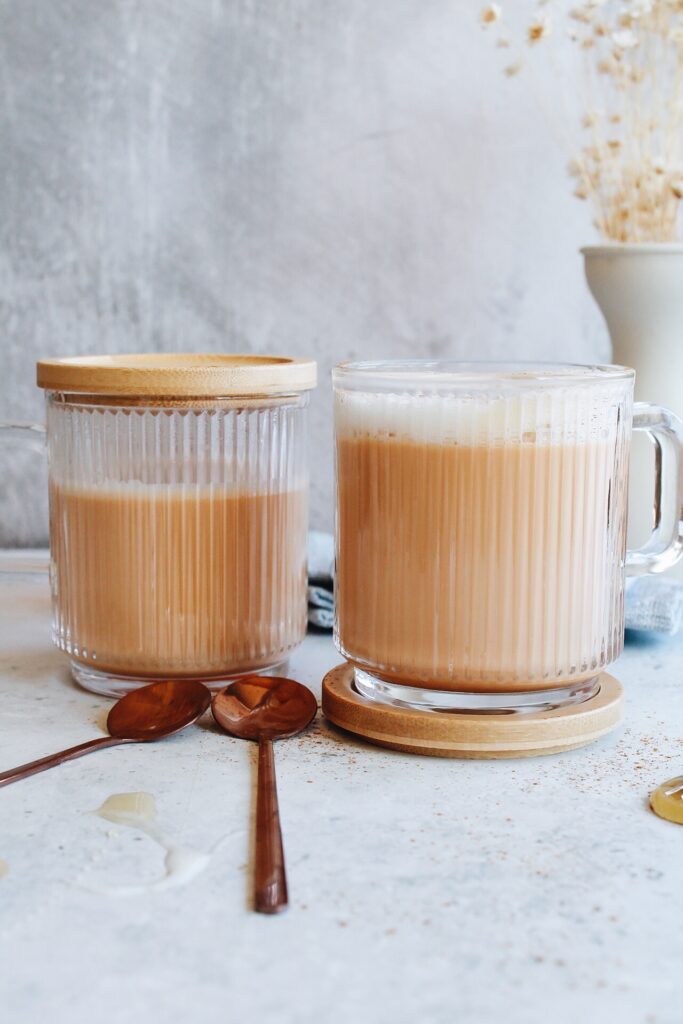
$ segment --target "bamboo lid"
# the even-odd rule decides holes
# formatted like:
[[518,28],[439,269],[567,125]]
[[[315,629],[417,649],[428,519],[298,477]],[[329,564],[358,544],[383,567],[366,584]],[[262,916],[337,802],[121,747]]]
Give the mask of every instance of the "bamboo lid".
[[167,397],[221,397],[286,394],[309,390],[315,387],[317,378],[315,361],[285,357],[245,354],[124,354],[40,360],[37,364],[37,385],[47,390],[94,395]]

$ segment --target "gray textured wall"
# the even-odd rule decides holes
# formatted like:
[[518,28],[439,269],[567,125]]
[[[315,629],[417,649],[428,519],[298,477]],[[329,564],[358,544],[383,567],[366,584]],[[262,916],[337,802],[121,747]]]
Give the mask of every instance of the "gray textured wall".
[[[323,382],[313,412],[314,523],[329,525],[331,484],[328,370],[341,357],[417,354],[490,357],[606,358],[606,334],[587,294],[576,249],[592,237],[587,211],[571,197],[560,153],[524,79],[503,80],[498,54],[481,33],[473,0],[119,0],[0,0],[0,419],[41,418],[41,399],[33,384],[35,359],[42,355],[135,350],[248,350],[317,355]],[[33,542],[44,536],[43,469],[37,456],[0,450],[0,544]],[[556,106],[557,76],[549,74],[540,82],[548,107]]]

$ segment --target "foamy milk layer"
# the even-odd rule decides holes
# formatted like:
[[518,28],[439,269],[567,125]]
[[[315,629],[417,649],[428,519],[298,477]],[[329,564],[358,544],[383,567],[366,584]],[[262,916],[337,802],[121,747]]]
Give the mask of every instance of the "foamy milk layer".
[[513,443],[544,444],[582,443],[615,440],[620,417],[630,413],[630,403],[625,403],[623,388],[610,382],[596,387],[527,391],[521,394],[494,396],[479,393],[446,395],[440,394],[388,393],[337,390],[335,396],[335,423],[338,436],[346,438],[388,438],[419,443],[477,445]]

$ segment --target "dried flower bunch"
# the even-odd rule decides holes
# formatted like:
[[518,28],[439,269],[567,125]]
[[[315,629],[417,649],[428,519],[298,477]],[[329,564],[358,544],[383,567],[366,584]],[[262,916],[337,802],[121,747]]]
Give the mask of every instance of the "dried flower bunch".
[[[530,6],[524,28],[526,47],[535,47],[554,32],[566,34],[583,57],[587,95],[583,127],[587,136],[578,156],[570,162],[570,172],[577,182],[575,195],[593,202],[596,227],[606,239],[618,242],[672,241],[677,237],[680,203],[683,194],[683,0],[587,0],[575,6],[540,0]],[[481,25],[496,32],[496,45],[507,50],[513,44],[506,32],[501,6],[491,2],[481,13]],[[503,68],[508,77],[519,73],[524,63],[518,58]]]

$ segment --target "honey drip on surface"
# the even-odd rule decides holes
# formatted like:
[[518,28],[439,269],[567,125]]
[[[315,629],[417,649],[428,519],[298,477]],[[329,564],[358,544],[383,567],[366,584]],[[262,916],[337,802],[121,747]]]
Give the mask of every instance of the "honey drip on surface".
[[135,828],[148,836],[165,850],[165,874],[151,883],[118,886],[101,891],[111,895],[134,895],[153,890],[165,889],[186,884],[203,871],[209,864],[212,851],[205,853],[177,844],[160,829],[156,821],[157,811],[154,797],[147,792],[113,794],[93,813],[115,824]]
[[154,798],[150,793],[139,792],[135,793],[115,794],[111,796],[94,812],[99,816],[116,824],[134,827],[140,827],[156,818],[157,812]]
[[653,791],[650,797],[650,805],[655,814],[666,820],[676,823],[683,824],[683,776],[678,776],[663,783]]

